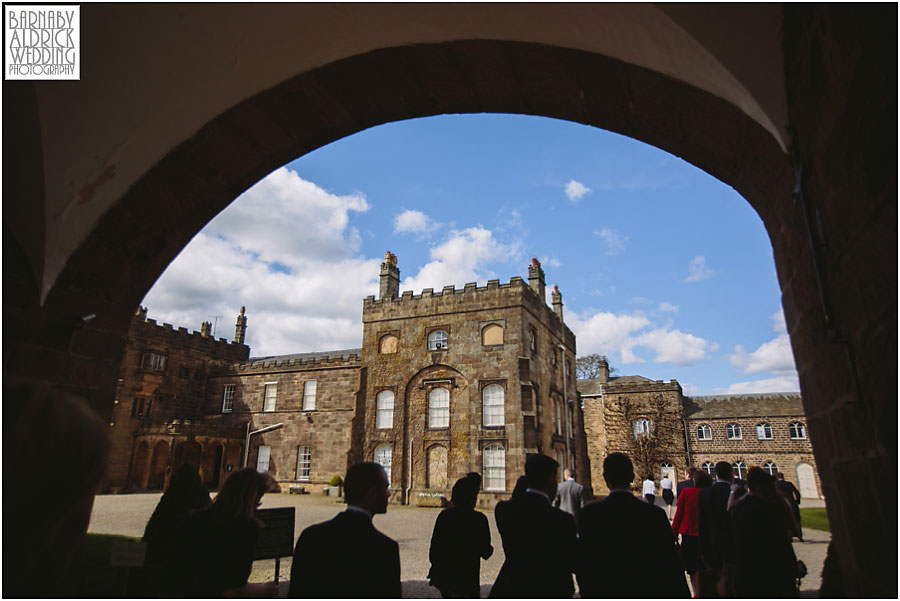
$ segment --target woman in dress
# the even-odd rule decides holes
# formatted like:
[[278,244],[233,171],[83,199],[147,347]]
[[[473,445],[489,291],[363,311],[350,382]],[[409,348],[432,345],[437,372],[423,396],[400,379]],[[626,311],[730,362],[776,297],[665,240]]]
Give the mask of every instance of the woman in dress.
[[700,490],[712,484],[711,477],[703,470],[697,470],[694,475],[694,488],[683,488],[678,497],[676,511],[672,526],[673,532],[681,537],[680,543],[683,567],[689,575],[694,598],[699,598],[699,572],[702,567],[698,534],[699,515],[698,510],[698,499]]

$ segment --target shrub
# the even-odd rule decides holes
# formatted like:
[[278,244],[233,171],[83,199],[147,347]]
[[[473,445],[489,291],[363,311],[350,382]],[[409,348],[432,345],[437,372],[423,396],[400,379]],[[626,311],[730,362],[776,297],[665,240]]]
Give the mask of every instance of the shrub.
[[343,483],[342,477],[338,475],[334,475],[330,480],[329,485],[332,486],[341,486]]

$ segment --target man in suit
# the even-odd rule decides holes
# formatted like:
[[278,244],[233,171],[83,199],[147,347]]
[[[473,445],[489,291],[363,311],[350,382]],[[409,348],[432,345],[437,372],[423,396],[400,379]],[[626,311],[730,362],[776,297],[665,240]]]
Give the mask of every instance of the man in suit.
[[577,577],[582,598],[654,598],[691,597],[677,552],[675,540],[664,509],[639,500],[632,493],[630,487],[634,474],[632,461],[624,453],[610,453],[603,462],[603,477],[611,493],[603,500],[585,507],[581,514]]
[[717,582],[724,571],[727,580],[728,573],[733,563],[733,533],[730,513],[728,511],[729,499],[735,494],[732,486],[733,472],[732,464],[721,460],[715,467],[716,479],[713,485],[702,489],[698,496],[698,534],[700,541],[701,556],[707,567],[712,568]]
[[503,510],[494,512],[506,555],[504,563],[490,593],[491,598],[571,598],[574,592],[572,576],[575,553],[576,531],[573,517],[550,504],[557,490],[558,463],[550,457],[536,454],[528,456],[525,467],[526,490],[503,505]]
[[564,471],[564,481],[559,484],[552,505],[572,515],[575,521],[577,527],[580,511],[583,506],[583,486],[574,481],[572,471],[568,467]]
[[801,500],[801,494],[794,484],[785,480],[782,472],[775,473],[775,488],[790,502],[796,524],[795,534],[802,543],[804,540],[802,535],[801,520],[799,508]]
[[676,499],[680,494],[683,488],[692,488],[695,486],[693,481],[694,475],[698,468],[692,466],[687,469],[685,474],[687,479],[682,481],[678,482],[676,486]]
[[310,526],[303,531],[298,539],[293,557],[289,597],[324,598],[400,598],[401,594],[399,548],[395,541],[376,530],[372,523],[373,515],[386,513],[389,493],[387,477],[383,467],[376,463],[359,463],[347,470],[344,486],[347,509],[331,520]]

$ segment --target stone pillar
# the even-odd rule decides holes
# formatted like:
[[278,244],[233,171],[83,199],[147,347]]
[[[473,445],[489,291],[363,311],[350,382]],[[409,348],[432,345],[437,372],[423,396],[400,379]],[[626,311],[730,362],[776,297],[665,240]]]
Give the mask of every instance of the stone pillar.
[[242,306],[236,322],[236,327],[234,339],[234,343],[239,344],[244,344],[245,337],[247,326],[247,319],[245,315],[245,307]]
[[397,261],[396,256],[388,250],[384,255],[384,259],[380,269],[379,299],[392,298],[396,298],[399,294],[399,270],[396,265]]
[[209,338],[211,334],[212,322],[202,322],[200,332],[201,336],[205,338]]
[[536,258],[532,258],[531,263],[528,269],[528,275],[529,285],[539,296],[543,303],[545,298],[545,288],[544,273],[539,262]]

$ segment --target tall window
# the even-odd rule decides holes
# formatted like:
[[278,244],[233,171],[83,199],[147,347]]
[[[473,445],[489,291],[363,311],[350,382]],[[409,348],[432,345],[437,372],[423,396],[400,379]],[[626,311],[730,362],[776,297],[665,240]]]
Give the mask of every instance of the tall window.
[[274,411],[276,406],[277,387],[277,383],[266,383],[265,386],[263,411],[268,412]]
[[732,423],[726,426],[726,438],[730,440],[738,440],[742,438],[741,428],[740,425]]
[[806,433],[804,424],[798,422],[794,422],[789,425],[790,439],[806,439]]
[[483,460],[484,490],[489,491],[503,491],[506,489],[505,472],[505,448],[500,444],[494,443],[486,446],[483,450]]
[[482,392],[483,398],[483,422],[484,426],[503,426],[505,423],[505,418],[504,391],[501,385],[492,384],[485,387]]
[[642,435],[649,435],[650,431],[650,423],[649,419],[643,418],[638,418],[633,423],[633,431],[635,439]]
[[224,389],[222,411],[224,413],[233,411],[233,403],[235,388],[235,384],[225,384]]
[[392,448],[388,445],[379,445],[374,452],[374,458],[375,462],[381,464],[384,468],[386,472],[388,481],[388,485],[390,485],[391,477]]
[[701,465],[701,469],[702,469],[708,473],[709,475],[714,477],[714,466],[711,462],[707,461]]
[[165,371],[166,360],[166,356],[161,354],[147,352],[143,354],[141,364],[141,369],[161,372]]
[[429,392],[429,428],[444,428],[449,427],[450,409],[450,393],[448,389],[444,388],[435,388]]
[[302,446],[298,448],[297,479],[297,480],[306,481],[310,480],[311,449],[309,446]]
[[555,433],[558,435],[562,435],[562,411],[561,404],[559,400],[555,400],[554,404],[555,406],[555,421],[554,425],[555,429]]
[[537,350],[537,334],[534,328],[529,326],[528,333],[528,337],[529,349],[532,354],[536,354]]
[[269,446],[260,446],[258,448],[257,471],[261,473],[267,472],[269,468],[269,464],[271,447]]
[[133,417],[138,417],[142,418],[150,416],[150,410],[152,403],[152,398],[135,397],[132,402],[131,415]]
[[443,350],[448,348],[448,336],[446,331],[440,330],[434,330],[428,334],[427,342],[428,350]]
[[772,431],[771,426],[767,423],[761,423],[756,425],[756,430],[757,436],[759,440],[768,440],[772,439]]
[[567,414],[567,435],[570,439],[573,435],[574,429],[574,407],[567,404],[566,412]]
[[393,419],[394,397],[393,392],[386,390],[378,393],[376,397],[376,429],[388,429],[392,428]]
[[747,471],[746,465],[741,461],[734,461],[733,466],[734,474],[736,478],[744,479],[746,477]]
[[317,384],[317,380],[307,380],[304,384],[303,410],[314,410],[316,401]]
[[700,424],[697,429],[697,434],[698,440],[712,440],[712,435],[710,426],[706,424]]
[[763,468],[770,476],[774,476],[778,471],[777,465],[773,461],[768,461],[763,464]]

